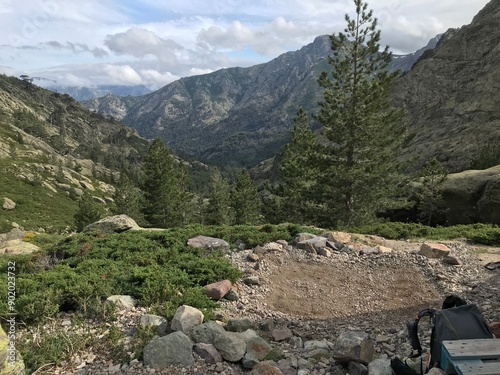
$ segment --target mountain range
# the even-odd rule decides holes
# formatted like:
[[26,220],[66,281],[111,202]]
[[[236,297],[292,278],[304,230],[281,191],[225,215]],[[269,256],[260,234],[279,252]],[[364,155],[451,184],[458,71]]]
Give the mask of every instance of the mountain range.
[[[228,166],[252,166],[265,159],[275,156],[288,140],[290,130],[293,125],[293,118],[301,106],[312,112],[321,96],[317,81],[320,73],[329,68],[327,59],[331,52],[329,36],[321,36],[299,50],[283,54],[267,63],[245,68],[234,68],[224,69],[208,74],[182,78],[152,93],[138,97],[120,97],[112,94],[83,103],[87,108],[121,120],[127,125],[135,128],[146,138],[161,137],[169,147],[201,159]],[[427,46],[412,54],[394,57],[389,69],[407,72],[425,51],[436,46],[440,36],[432,39]]]

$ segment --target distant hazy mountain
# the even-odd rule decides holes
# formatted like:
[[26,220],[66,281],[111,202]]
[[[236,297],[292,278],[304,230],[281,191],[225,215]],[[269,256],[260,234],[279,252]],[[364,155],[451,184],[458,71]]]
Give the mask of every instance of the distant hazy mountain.
[[[149,138],[160,136],[171,148],[193,155],[198,158],[226,164],[251,166],[278,153],[287,141],[293,124],[293,118],[301,105],[307,110],[316,109],[316,104],[322,95],[317,80],[321,72],[330,69],[327,59],[331,52],[329,36],[321,36],[297,51],[285,53],[269,62],[247,68],[236,68],[224,69],[205,75],[182,78],[148,95],[124,98],[113,95],[85,102],[85,106],[101,113],[123,119],[124,123],[137,129],[142,136]],[[405,71],[411,68],[425,50],[436,44],[434,39],[428,46],[410,55],[396,57],[391,65],[392,70],[401,69]]]
[[126,97],[127,96],[138,96],[147,94],[153,91],[146,86],[142,85],[129,86],[117,85],[103,85],[95,87],[81,87],[69,86],[54,86],[49,89],[61,93],[68,94],[78,101],[85,101],[105,96],[109,94]]

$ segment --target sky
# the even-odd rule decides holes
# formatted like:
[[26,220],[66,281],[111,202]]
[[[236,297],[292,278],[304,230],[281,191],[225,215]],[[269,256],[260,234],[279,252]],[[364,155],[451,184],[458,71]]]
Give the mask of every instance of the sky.
[[[345,28],[345,13],[354,14],[353,0],[83,0],[0,0],[0,73],[17,76],[23,74],[41,78],[34,81],[39,86],[80,86],[93,87],[99,85],[147,85],[154,90],[182,77],[208,73],[219,69],[238,66],[245,67],[269,61],[283,53],[297,50],[313,41],[319,35],[338,33]],[[389,45],[394,54],[411,53],[426,45],[430,39],[452,27],[458,27],[470,23],[475,15],[487,4],[488,0],[369,0],[368,4],[378,19],[382,35],[382,46]]]

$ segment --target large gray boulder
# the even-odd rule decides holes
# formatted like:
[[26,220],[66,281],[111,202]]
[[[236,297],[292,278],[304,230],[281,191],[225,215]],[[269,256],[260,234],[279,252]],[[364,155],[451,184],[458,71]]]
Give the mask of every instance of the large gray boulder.
[[237,362],[242,359],[246,351],[246,343],[240,333],[232,332],[225,332],[223,335],[217,336],[214,341],[214,345],[224,359],[230,362]]
[[6,197],[4,197],[4,199],[3,206],[2,206],[4,210],[11,211],[15,209],[16,205],[16,203],[12,200]]
[[225,329],[219,324],[213,321],[211,321],[198,325],[194,327],[190,330],[189,335],[194,342],[197,343],[213,344],[216,338],[220,335],[225,334]]
[[170,365],[176,364],[180,365],[189,366],[193,365],[195,362],[192,352],[193,347],[193,343],[187,335],[182,332],[175,332],[168,335],[154,339],[146,345],[143,351],[143,356],[144,364],[153,368],[164,368]]
[[374,343],[367,333],[358,331],[347,331],[341,334],[340,334],[335,343],[333,348],[334,356],[359,359],[369,363],[373,360],[374,352]]
[[171,329],[174,331],[181,331],[187,334],[192,328],[199,325],[203,323],[204,316],[202,312],[197,309],[187,305],[183,305],[178,308],[174,317],[171,323]]
[[221,239],[205,236],[198,236],[188,240],[187,244],[192,247],[201,248],[209,252],[218,251],[229,252],[230,248],[229,244],[225,241]]
[[102,233],[119,233],[130,230],[137,230],[141,229],[137,223],[131,218],[126,215],[116,215],[108,217],[102,219],[85,227],[83,231],[86,232],[90,232],[94,231]]
[[392,375],[393,373],[391,366],[390,359],[379,358],[369,363],[368,368],[368,375]]

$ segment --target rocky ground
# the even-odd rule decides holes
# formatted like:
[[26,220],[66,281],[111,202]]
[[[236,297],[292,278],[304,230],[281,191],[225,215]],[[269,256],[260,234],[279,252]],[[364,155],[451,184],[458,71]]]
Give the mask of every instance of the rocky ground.
[[[406,321],[412,320],[422,308],[430,307],[439,308],[444,297],[450,293],[457,294],[478,305],[488,321],[500,321],[500,270],[486,270],[484,262],[500,260],[500,250],[492,248],[476,248],[463,242],[447,242],[453,256],[460,265],[447,264],[441,259],[432,259],[418,254],[421,242],[387,241],[377,237],[357,236],[351,252],[334,252],[328,257],[310,253],[282,242],[231,254],[232,261],[245,272],[246,276],[235,286],[240,300],[222,302],[219,318],[224,321],[234,318],[248,318],[266,330],[271,325],[283,329],[301,340],[326,340],[333,342],[344,331],[365,331],[375,340],[376,357],[408,356],[411,350],[406,334]],[[173,367],[161,370],[149,369],[136,359],[124,364],[116,364],[106,360],[106,353],[89,353],[76,359],[64,369],[56,369],[44,373],[67,374],[205,374],[234,375],[248,373],[240,365],[227,362],[207,365],[201,359],[192,367]],[[301,360],[301,349],[296,346],[296,339],[282,341],[269,332],[262,332],[263,336],[275,347],[281,350],[291,364]],[[306,373],[311,375],[344,374],[333,360],[312,361]],[[145,309],[135,309],[130,312],[121,312],[118,325],[125,333],[136,326]],[[382,254],[358,255],[360,248],[376,245],[388,246],[394,251]],[[421,321],[421,340],[424,347],[429,343],[429,322]]]

